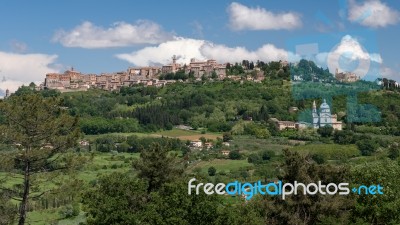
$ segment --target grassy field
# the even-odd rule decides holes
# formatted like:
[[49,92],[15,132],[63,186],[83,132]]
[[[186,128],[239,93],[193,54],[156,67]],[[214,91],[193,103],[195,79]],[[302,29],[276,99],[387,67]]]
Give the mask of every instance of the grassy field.
[[82,212],[77,216],[73,218],[70,218],[66,219],[62,218],[59,212],[59,209],[47,209],[49,210],[44,210],[29,212],[28,215],[27,220],[27,224],[46,225],[52,224],[63,225],[77,225],[82,222],[86,222],[85,214],[86,213]]
[[195,168],[201,168],[203,172],[207,172],[208,168],[212,166],[216,168],[218,170],[216,171],[221,171],[230,172],[236,170],[240,168],[250,167],[253,165],[249,163],[248,164],[247,160],[238,160],[218,159],[213,159],[215,160],[207,161],[201,161],[192,166],[187,169],[192,172]]
[[139,137],[160,137],[165,136],[163,137],[177,138],[183,140],[191,140],[189,141],[199,140],[200,137],[205,137],[206,139],[210,139],[215,140],[219,137],[220,138],[222,138],[222,134],[218,133],[209,133],[203,134],[202,135],[200,131],[176,129],[177,128],[175,128],[171,130],[167,130],[151,133],[114,133],[95,135],[86,135],[85,138],[86,139],[90,141],[94,141],[95,139],[99,137],[111,135],[115,135],[128,136],[135,135]]
[[328,144],[309,144],[307,145],[302,145],[293,147],[293,150],[297,151],[302,154],[318,154],[322,155],[327,159],[335,160],[348,159],[360,156],[360,152],[356,146],[354,145],[350,145]]
[[87,164],[85,169],[77,173],[77,178],[88,182],[95,179],[99,176],[109,174],[113,172],[126,172],[133,169],[131,163],[133,159],[139,159],[140,153],[120,153],[116,154],[106,153],[97,153],[94,157],[92,161]]
[[273,143],[270,139],[258,139],[251,136],[242,135],[238,136],[234,136],[233,142],[232,140],[231,142],[231,146],[240,150],[242,154],[243,153],[246,153],[263,150],[270,150],[274,151],[276,155],[280,155],[281,154],[283,149],[287,148],[291,148],[292,146]]
[[174,138],[178,138],[182,140],[191,140],[189,141],[199,140],[199,138],[204,137],[207,139],[210,139],[215,140],[219,137],[220,138],[222,138],[222,134],[216,133],[209,133],[201,134],[201,132],[197,131],[188,130],[176,129],[175,128],[171,130],[167,130],[155,133],[156,135],[170,137]]

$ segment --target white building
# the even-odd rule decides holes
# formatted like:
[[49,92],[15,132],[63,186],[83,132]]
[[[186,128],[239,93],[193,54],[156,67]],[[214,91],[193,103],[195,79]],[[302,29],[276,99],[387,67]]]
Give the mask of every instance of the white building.
[[332,115],[330,109],[330,107],[326,102],[325,98],[324,101],[321,105],[320,107],[319,114],[314,100],[313,105],[312,113],[313,121],[313,126],[314,128],[318,128],[328,126],[330,126],[337,130],[342,130],[342,123],[341,121],[337,121],[337,116],[336,114]]

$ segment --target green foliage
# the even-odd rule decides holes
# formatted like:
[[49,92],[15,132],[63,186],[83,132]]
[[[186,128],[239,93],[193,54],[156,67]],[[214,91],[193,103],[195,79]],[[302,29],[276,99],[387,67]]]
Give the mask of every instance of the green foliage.
[[169,73],[160,75],[159,79],[164,80],[185,80],[189,78],[189,74],[186,74],[184,70],[180,70],[174,73]]
[[90,117],[88,118],[82,118],[80,121],[80,126],[82,131],[86,134],[101,134],[119,132],[123,133],[136,132],[140,131],[139,124],[137,120],[135,119],[112,119],[112,120],[100,117]]
[[316,80],[317,81],[319,80],[327,82],[331,82],[335,81],[335,79],[328,69],[324,69],[317,66],[313,61],[309,61],[304,59],[301,59],[297,66],[293,66],[289,69],[291,69],[291,74],[296,75],[301,75],[304,81],[312,81]]
[[367,156],[369,156],[377,150],[378,146],[378,145],[375,140],[369,139],[361,139],[356,142],[356,144],[362,155]]
[[147,191],[150,192],[159,189],[163,184],[172,180],[178,176],[182,172],[182,168],[176,162],[176,155],[168,154],[169,149],[160,145],[161,144],[154,143],[147,149],[145,149],[141,152],[139,160],[134,162],[133,166],[138,172],[138,177],[143,179],[148,182],[148,187]]
[[266,139],[270,137],[271,135],[268,129],[264,126],[260,124],[253,123],[249,122],[251,123],[247,123],[244,125],[243,134],[253,135],[257,138],[262,139]]
[[398,143],[394,143],[391,145],[390,146],[388,150],[388,157],[393,160],[397,159],[400,155],[400,150],[399,145]]
[[15,207],[9,202],[9,196],[7,196],[7,194],[2,191],[0,193],[0,224],[4,224],[5,225],[9,224],[13,224],[17,215],[17,211]]
[[62,208],[60,212],[59,212],[62,218],[69,218],[74,217],[79,215],[80,211],[80,207],[78,203],[73,203],[75,204],[70,204],[63,207]]
[[292,129],[284,130],[279,133],[281,137],[287,137],[290,139],[300,140],[307,141],[315,141],[320,139],[320,136],[315,129],[311,128],[307,128],[307,129],[296,130]]
[[335,143],[344,145],[349,144],[354,144],[356,139],[354,134],[352,131],[348,130],[338,131],[340,130],[335,130],[333,137],[333,139]]
[[[126,141],[127,147],[129,144],[128,152],[140,152],[142,151],[150,148],[152,144],[158,143],[159,144],[163,147],[168,148],[172,150],[186,152],[188,151],[187,147],[184,142],[179,139],[175,138],[165,138],[147,137],[139,138],[139,137],[135,135],[131,135],[127,137],[126,136]],[[120,142],[125,145],[123,141]]]
[[322,164],[326,162],[326,158],[325,160],[324,155],[316,153],[317,154],[312,154],[311,157],[317,164]]
[[258,122],[266,121],[270,117],[276,117],[282,119],[289,119],[288,107],[294,105],[294,101],[290,98],[289,88],[283,88],[272,83],[265,85],[249,82],[240,83],[231,81],[216,81],[203,84],[197,83],[177,83],[161,88],[139,86],[129,87],[122,87],[119,93],[115,93],[99,90],[89,90],[85,92],[66,93],[62,95],[64,101],[63,105],[68,108],[71,115],[78,115],[82,118],[81,127],[85,133],[92,134],[127,130],[131,131],[154,131],[160,129],[169,129],[171,125],[188,124],[195,128],[205,127],[212,131],[226,132],[230,130],[235,121],[240,118],[247,119],[251,117],[253,121]]
[[53,89],[47,89],[40,91],[36,91],[35,87],[37,86],[32,82],[31,82],[29,86],[24,86],[24,85],[18,88],[12,95],[18,96],[34,94],[40,94],[44,97],[59,97],[61,93],[60,92],[60,91]]
[[397,178],[400,173],[400,167],[397,162],[389,160],[384,160],[360,165],[355,167],[352,171],[352,176],[351,180],[355,186],[364,185],[368,186],[371,185],[376,185],[380,184],[383,188],[383,195],[370,195],[362,194],[357,196],[357,204],[353,213],[353,217],[363,219],[366,224],[400,224],[400,217],[398,213],[400,210],[400,197],[398,193],[400,192],[400,180]]
[[275,152],[270,150],[266,150],[262,152],[261,155],[262,160],[267,161],[271,159],[271,158],[275,156]]
[[229,67],[227,67],[227,75],[237,75],[244,74],[244,70],[242,66],[237,63],[233,64],[235,65],[229,65]]
[[145,224],[159,224],[163,225],[170,224],[180,224],[184,225],[197,224],[202,225],[215,224],[219,216],[219,212],[216,210],[219,208],[221,199],[219,195],[208,195],[201,193],[198,195],[193,194],[188,196],[187,191],[187,180],[177,180],[176,182],[165,184],[158,192],[152,193],[151,197],[152,201],[147,205],[147,209],[144,214],[146,217]]
[[229,159],[233,160],[237,160],[241,159],[241,155],[238,150],[232,150],[234,151],[230,151],[229,154]]
[[23,224],[26,219],[26,214],[28,210],[28,205],[31,198],[40,198],[41,194],[30,195],[31,189],[39,191],[40,183],[43,182],[42,174],[55,175],[54,171],[69,168],[72,170],[77,164],[82,163],[73,155],[65,154],[68,149],[75,146],[79,136],[78,123],[78,118],[71,117],[61,106],[60,99],[54,98],[45,98],[38,94],[23,94],[12,96],[5,101],[0,102],[0,111],[6,119],[6,123],[0,125],[0,142],[12,144],[18,143],[19,147],[14,151],[5,152],[0,159],[3,166],[8,165],[6,169],[13,175],[18,174],[23,174],[23,181],[20,188],[13,190],[10,194],[21,199],[19,210],[19,224]]
[[325,126],[320,128],[316,131],[322,136],[320,137],[330,137],[332,134],[334,129],[332,128],[334,127],[329,126]]
[[[86,192],[83,197],[84,210],[88,213],[87,224],[183,224],[227,224],[224,220],[234,221],[238,215],[234,215],[228,212],[231,207],[227,208],[221,204],[221,196],[215,195],[207,195],[202,192],[198,195],[187,195],[187,179],[178,178],[163,184],[156,190],[147,193],[146,183],[128,174],[114,173],[107,176],[101,177],[97,185]],[[262,221],[260,217],[253,218],[255,214],[239,206],[234,208],[236,212],[240,212],[242,219],[237,221]]]
[[208,168],[208,172],[209,176],[215,176],[216,174],[216,168],[212,166]]
[[260,155],[261,154],[253,153],[249,155],[247,160],[248,160],[249,163],[258,164],[262,162],[262,159]]
[[322,156],[326,159],[337,160],[343,160],[355,157],[360,156],[360,152],[357,147],[356,145],[348,145],[328,144],[307,144],[309,145],[304,145],[294,146],[293,150],[298,152],[301,154],[318,154]]
[[232,134],[228,132],[224,132],[226,133],[223,133],[223,140],[222,138],[223,142],[227,142],[233,139]]
[[141,224],[141,219],[143,216],[141,210],[142,210],[146,200],[144,197],[146,192],[146,184],[143,182],[125,174],[118,173],[114,173],[108,176],[100,178],[97,185],[85,193],[83,197],[84,211],[88,213],[87,222],[89,224],[103,225],[116,224]]
[[118,167],[118,165],[116,164],[112,164],[111,169],[117,169]]
[[[290,196],[284,200],[274,197],[264,197],[261,204],[265,204],[265,218],[267,224],[322,224],[326,221],[330,220],[334,217],[337,224],[350,224],[350,214],[354,205],[354,201],[351,195],[346,196],[338,195],[329,196],[327,195],[307,195],[299,194]],[[334,183],[340,183],[349,178],[349,170],[345,167],[318,165],[312,163],[309,155],[303,156],[296,152],[284,150],[284,162],[282,166],[284,172],[280,180],[285,183],[292,183],[296,182],[307,183],[318,180],[323,182],[323,184]]]

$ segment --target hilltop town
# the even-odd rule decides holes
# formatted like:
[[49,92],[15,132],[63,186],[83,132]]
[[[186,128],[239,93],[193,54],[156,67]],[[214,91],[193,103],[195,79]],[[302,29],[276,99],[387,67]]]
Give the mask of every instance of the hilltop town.
[[[177,82],[192,81],[198,81],[210,79],[217,80],[223,80],[227,78],[233,80],[244,80],[256,82],[261,82],[267,77],[280,76],[285,79],[295,82],[311,81],[314,82],[324,82],[352,83],[361,80],[361,77],[354,73],[345,71],[341,72],[336,68],[334,75],[319,67],[317,67],[311,60],[309,65],[305,59],[297,63],[288,63],[287,61],[271,62],[267,64],[261,61],[255,63],[244,60],[240,63],[231,64],[230,62],[220,63],[212,59],[201,61],[192,58],[188,64],[183,64],[177,63],[177,57],[174,55],[170,64],[160,66],[130,67],[125,71],[109,73],[93,74],[84,74],[72,68],[62,73],[47,73],[44,82],[37,87],[37,89],[56,89],[62,92],[77,91],[83,91],[92,88],[96,88],[111,91],[118,90],[122,87],[127,87],[140,84],[146,86],[151,86],[160,87]],[[387,83],[393,83],[393,86],[398,87],[398,83],[394,81],[385,81],[381,79],[376,82],[383,86],[392,86]],[[273,71],[272,74],[267,71]],[[311,74],[307,71],[313,71]]]
[[84,90],[93,87],[108,90],[117,90],[123,86],[131,86],[137,84],[142,84],[146,86],[154,86],[159,87],[176,82],[176,80],[166,79],[159,79],[160,75],[180,72],[191,76],[195,79],[199,80],[204,76],[215,76],[219,79],[223,80],[226,76],[226,67],[227,63],[220,64],[215,60],[211,59],[204,61],[198,61],[192,57],[188,65],[184,64],[184,65],[177,63],[177,57],[173,55],[171,64],[165,65],[161,67],[150,66],[144,67],[131,67],[127,69],[127,71],[111,73],[103,73],[99,75],[95,74],[83,74],[73,68],[62,73],[48,73],[42,86],[43,88],[63,90]]

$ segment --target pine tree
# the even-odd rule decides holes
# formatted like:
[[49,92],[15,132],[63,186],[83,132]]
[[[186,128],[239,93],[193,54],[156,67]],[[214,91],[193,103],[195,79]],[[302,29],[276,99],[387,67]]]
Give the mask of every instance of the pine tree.
[[159,143],[156,143],[151,145],[149,149],[143,149],[140,155],[140,159],[134,162],[133,166],[138,172],[138,177],[147,180],[148,184],[148,192],[150,192],[158,189],[165,183],[173,179],[183,172],[183,171],[176,162],[176,155],[171,155],[166,147],[162,147]]
[[23,175],[23,181],[19,189],[8,190],[13,193],[16,199],[20,201],[19,212],[19,225],[23,225],[26,220],[26,216],[30,199],[38,198],[45,193],[31,193],[31,189],[36,186],[41,174],[63,169],[67,168],[66,163],[59,163],[67,149],[75,145],[79,135],[78,128],[78,120],[68,115],[67,111],[60,107],[61,103],[59,99],[55,98],[45,98],[38,94],[25,94],[18,96],[13,96],[6,100],[0,103],[0,112],[5,119],[5,123],[0,125],[1,130],[0,139],[3,143],[14,145],[15,149],[4,153],[0,159],[3,166],[7,167],[11,171],[16,170]]

